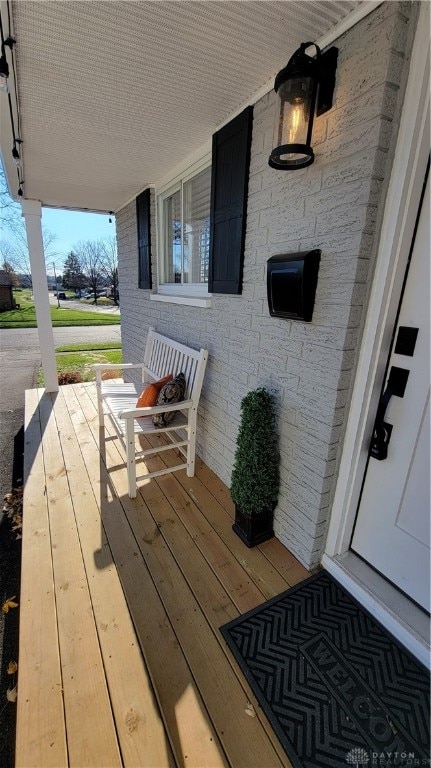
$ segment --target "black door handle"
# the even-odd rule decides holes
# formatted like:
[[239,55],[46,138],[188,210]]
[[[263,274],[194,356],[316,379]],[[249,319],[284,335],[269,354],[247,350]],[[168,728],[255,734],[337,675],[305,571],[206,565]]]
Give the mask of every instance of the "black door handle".
[[386,387],[380,399],[377,411],[370,447],[370,455],[378,460],[386,460],[388,452],[388,446],[392,431],[392,426],[383,420],[390,400],[393,395],[403,398],[409,375],[409,371],[404,369],[393,366],[390,371]]

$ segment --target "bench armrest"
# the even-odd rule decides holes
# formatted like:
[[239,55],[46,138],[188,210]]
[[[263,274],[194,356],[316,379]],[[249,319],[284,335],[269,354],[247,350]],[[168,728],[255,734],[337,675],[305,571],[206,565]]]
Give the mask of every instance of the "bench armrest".
[[175,403],[158,406],[147,407],[124,410],[118,413],[118,417],[122,419],[139,418],[150,416],[168,411],[179,411],[192,408],[195,403],[191,400],[186,400]]
[[100,370],[113,369],[111,368],[120,369],[134,369],[141,368],[141,369],[145,367],[143,363],[135,364],[127,363],[121,364],[109,363],[104,364],[91,364],[90,366],[94,371]]
[[91,364],[90,368],[95,372],[96,386],[99,393],[103,382],[102,378],[102,374],[105,370],[128,371],[135,369],[141,370],[141,378],[144,383],[146,368],[143,363],[134,364],[128,363],[119,364],[111,363],[106,363],[104,364],[100,363],[98,364]]

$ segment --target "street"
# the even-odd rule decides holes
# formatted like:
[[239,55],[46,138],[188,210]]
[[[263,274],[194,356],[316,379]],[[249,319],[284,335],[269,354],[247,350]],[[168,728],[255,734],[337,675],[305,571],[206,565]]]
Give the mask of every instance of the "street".
[[62,300],[64,299],[57,300],[57,297],[50,291],[49,296],[50,305],[57,307],[59,302],[61,308],[94,312],[100,312],[106,314],[120,314],[120,307],[115,305],[109,305],[107,306],[102,304],[98,305],[93,304],[87,304],[77,299],[70,299]]

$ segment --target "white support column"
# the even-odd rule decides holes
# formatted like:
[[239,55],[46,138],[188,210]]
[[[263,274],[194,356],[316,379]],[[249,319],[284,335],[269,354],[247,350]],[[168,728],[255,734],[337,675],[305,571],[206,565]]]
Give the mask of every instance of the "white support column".
[[41,355],[46,391],[51,392],[58,391],[58,380],[56,366],[54,340],[49,301],[41,223],[41,202],[34,200],[22,200],[22,212],[25,222],[31,268],[33,292],[34,297]]

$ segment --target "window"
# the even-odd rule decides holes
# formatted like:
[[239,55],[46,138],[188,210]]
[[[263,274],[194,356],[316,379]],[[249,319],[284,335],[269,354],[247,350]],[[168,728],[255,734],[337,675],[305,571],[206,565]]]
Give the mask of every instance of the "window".
[[[157,199],[158,223],[158,292],[150,294],[150,300],[210,307],[212,293],[239,295],[242,291],[242,278],[245,242],[249,171],[253,116],[253,107],[248,107],[213,135],[211,155],[203,158],[185,173],[181,174],[160,191]],[[150,215],[149,197],[143,214],[139,203],[144,193],[137,198],[138,214],[143,222],[138,228],[140,268],[140,287],[151,288],[151,236],[149,227]]]
[[207,165],[194,173],[190,173],[158,197],[160,245],[160,263],[159,288],[162,292],[201,293],[207,292],[209,262],[210,228],[211,166]]

